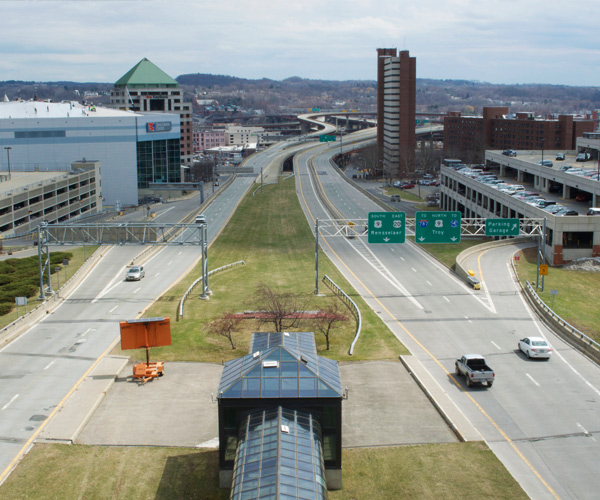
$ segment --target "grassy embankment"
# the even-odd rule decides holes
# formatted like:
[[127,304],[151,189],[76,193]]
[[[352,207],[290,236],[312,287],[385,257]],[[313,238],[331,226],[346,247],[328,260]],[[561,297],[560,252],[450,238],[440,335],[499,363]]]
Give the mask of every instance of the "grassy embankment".
[[[35,288],[35,292],[29,296],[27,307],[20,306],[18,309],[18,316],[16,307],[9,313],[0,316],[0,328],[4,327],[38,306],[39,286],[35,287],[35,285],[39,285],[39,270],[38,257],[34,256],[20,259],[16,253],[14,256],[2,262],[6,264],[13,258],[20,261],[14,272],[16,280],[22,279],[26,280],[30,278]],[[62,270],[53,272],[51,276],[52,282],[52,289],[55,291],[74,275],[84,263],[84,251],[83,247],[65,247],[65,251],[72,256],[69,259],[69,264],[65,266],[62,265],[62,257],[56,261],[55,257],[63,252],[51,252],[52,269],[55,270],[57,266]],[[87,246],[85,250],[85,257],[89,258],[98,247],[96,246]],[[0,285],[4,285],[8,289],[12,286],[8,280],[2,280],[0,276]],[[21,272],[20,270],[28,261],[28,270]],[[11,297],[11,303],[14,304],[14,293]],[[15,292],[18,296],[22,295],[21,291]],[[10,267],[5,265],[0,265],[0,267]]]

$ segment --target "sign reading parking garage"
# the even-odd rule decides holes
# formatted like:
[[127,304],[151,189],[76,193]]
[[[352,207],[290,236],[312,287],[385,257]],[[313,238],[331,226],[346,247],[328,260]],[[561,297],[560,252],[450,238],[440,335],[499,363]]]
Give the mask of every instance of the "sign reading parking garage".
[[518,236],[520,232],[520,223],[519,219],[512,218],[510,219],[486,219],[485,226],[485,236]]
[[406,217],[404,212],[370,212],[368,219],[368,243],[405,243],[405,223]]
[[418,243],[459,243],[461,238],[461,213],[458,211],[417,211],[415,217],[415,241]]

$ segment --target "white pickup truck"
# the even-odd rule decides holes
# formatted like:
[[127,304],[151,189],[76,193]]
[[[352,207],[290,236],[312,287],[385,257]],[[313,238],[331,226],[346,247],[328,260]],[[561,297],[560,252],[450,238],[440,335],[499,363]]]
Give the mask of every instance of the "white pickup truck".
[[488,387],[492,386],[495,379],[495,372],[487,365],[483,356],[478,354],[467,354],[456,360],[455,365],[455,372],[457,376],[464,375],[468,387],[476,383],[481,384],[486,382]]

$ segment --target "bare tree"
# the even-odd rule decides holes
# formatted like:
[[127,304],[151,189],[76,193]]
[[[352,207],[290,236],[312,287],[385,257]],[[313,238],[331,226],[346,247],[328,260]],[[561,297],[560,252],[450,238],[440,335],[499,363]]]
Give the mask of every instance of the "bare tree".
[[316,330],[324,335],[326,340],[326,350],[330,350],[330,337],[332,330],[336,327],[338,323],[349,320],[348,315],[340,311],[340,303],[337,301],[318,312],[321,313],[316,326]]
[[239,325],[244,320],[240,317],[236,317],[233,313],[229,312],[224,314],[221,318],[216,319],[209,324],[208,328],[211,333],[220,335],[228,339],[231,345],[233,351],[236,349],[233,337],[233,333],[239,329]]
[[401,146],[399,150],[398,176],[401,180],[409,177],[413,174],[415,169],[414,165],[415,163],[415,151],[414,147],[405,147]]
[[207,182],[211,180],[214,172],[215,164],[215,160],[210,156],[205,156],[196,161],[193,162],[190,171],[190,181],[203,181]]
[[299,312],[304,311],[309,297],[291,293],[283,293],[275,291],[267,285],[263,283],[256,286],[255,298],[255,302],[258,308],[264,313],[264,317],[258,319],[263,323],[272,324],[276,332],[281,332],[287,329],[296,327],[301,318]]

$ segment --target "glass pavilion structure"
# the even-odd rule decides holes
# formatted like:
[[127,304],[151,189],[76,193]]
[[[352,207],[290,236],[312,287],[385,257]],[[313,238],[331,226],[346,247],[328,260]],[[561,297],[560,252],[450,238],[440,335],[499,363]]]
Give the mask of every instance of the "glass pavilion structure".
[[253,334],[249,354],[225,363],[218,392],[220,481],[221,487],[232,487],[232,499],[273,498],[326,498],[326,489],[341,489],[341,404],[344,397],[337,362],[317,355],[313,332],[287,332],[277,333],[259,332]]

